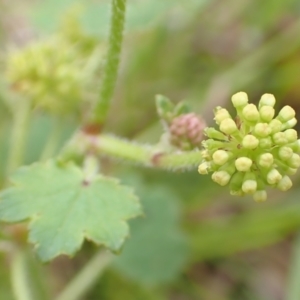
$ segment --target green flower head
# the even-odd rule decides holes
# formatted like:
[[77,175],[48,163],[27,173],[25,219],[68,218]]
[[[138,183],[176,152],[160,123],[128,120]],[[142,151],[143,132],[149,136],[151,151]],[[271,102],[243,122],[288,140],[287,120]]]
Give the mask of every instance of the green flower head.
[[232,96],[232,102],[237,112],[236,118],[233,118],[225,108],[217,107],[214,112],[216,122],[220,129],[210,128],[205,128],[205,135],[209,138],[202,142],[204,149],[202,152],[202,161],[198,168],[199,174],[207,174],[213,171],[211,179],[222,186],[229,185],[231,195],[239,195],[252,194],[255,201],[265,201],[267,197],[266,188],[268,186],[284,191],[291,188],[292,182],[289,176],[295,174],[300,165],[300,156],[296,153],[300,152],[300,141],[298,138],[296,130],[292,129],[297,123],[294,109],[289,106],[284,106],[279,112],[276,117],[274,107],[276,101],[273,95],[269,94],[265,94],[261,97],[258,107],[253,104],[249,104],[247,94],[242,91]]

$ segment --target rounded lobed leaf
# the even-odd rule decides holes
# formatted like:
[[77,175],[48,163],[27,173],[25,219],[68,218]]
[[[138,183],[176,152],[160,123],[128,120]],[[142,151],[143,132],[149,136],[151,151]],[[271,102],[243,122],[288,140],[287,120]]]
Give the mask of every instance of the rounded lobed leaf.
[[61,254],[72,255],[80,248],[85,238],[98,244],[102,244],[114,251],[119,250],[130,232],[126,221],[142,213],[140,204],[130,188],[121,185],[114,179],[98,175],[91,181],[87,180],[82,170],[73,164],[61,165],[54,161],[20,168],[12,177],[13,186],[1,192],[0,209],[0,221],[17,222],[29,219],[29,239],[35,246],[41,260],[48,261]]

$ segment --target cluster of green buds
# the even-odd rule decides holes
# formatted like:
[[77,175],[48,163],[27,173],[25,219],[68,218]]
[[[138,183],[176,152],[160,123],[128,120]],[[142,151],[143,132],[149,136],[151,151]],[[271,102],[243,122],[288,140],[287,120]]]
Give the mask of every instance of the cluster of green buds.
[[46,39],[32,42],[23,48],[10,51],[7,56],[6,65],[6,79],[11,88],[16,92],[30,100],[33,107],[59,116],[72,113],[81,114],[87,104],[83,104],[83,99],[87,99],[88,105],[96,91],[91,87],[91,82],[94,80],[97,66],[99,67],[99,58],[101,58],[104,51],[98,53],[100,48],[98,39],[83,32],[77,19],[69,18],[56,34]]
[[167,139],[170,144],[178,149],[186,151],[201,147],[201,143],[203,139],[203,132],[206,126],[205,121],[198,115],[194,113],[190,112],[190,108],[188,106],[185,102],[179,102],[176,106],[167,98],[163,96],[158,95],[156,99],[157,110],[160,117],[162,121],[167,135]]
[[242,91],[232,96],[232,102],[237,112],[236,118],[233,118],[227,110],[218,106],[214,112],[216,122],[220,129],[210,128],[206,128],[205,133],[208,139],[202,142],[204,149],[202,152],[202,161],[198,168],[199,174],[207,174],[213,171],[212,180],[222,186],[229,185],[231,195],[242,195],[249,194],[253,195],[254,200],[259,202],[267,199],[266,187],[270,187],[277,188],[282,191],[286,191],[292,187],[292,182],[289,176],[295,174],[300,165],[300,156],[296,153],[300,151],[300,141],[297,136],[297,131],[293,129],[297,122],[294,109],[289,106],[284,106],[275,117],[274,107],[276,100],[272,94],[264,94],[259,101],[258,107],[253,104],[249,104],[247,94]]

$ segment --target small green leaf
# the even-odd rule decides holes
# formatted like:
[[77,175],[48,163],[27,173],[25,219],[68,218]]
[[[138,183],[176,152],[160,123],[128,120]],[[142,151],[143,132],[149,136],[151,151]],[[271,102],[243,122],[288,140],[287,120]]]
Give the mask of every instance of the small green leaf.
[[86,182],[83,171],[71,163],[63,166],[53,161],[42,164],[35,164],[30,167],[21,167],[12,178],[13,186],[1,192],[0,211],[0,220],[10,222],[17,222],[30,219],[29,241],[35,244],[39,257],[44,261],[48,261],[61,254],[72,255],[80,248],[85,238],[98,244],[102,244],[114,251],[119,250],[130,231],[126,221],[141,214],[140,204],[130,188],[121,185],[114,179],[98,175],[90,182]]

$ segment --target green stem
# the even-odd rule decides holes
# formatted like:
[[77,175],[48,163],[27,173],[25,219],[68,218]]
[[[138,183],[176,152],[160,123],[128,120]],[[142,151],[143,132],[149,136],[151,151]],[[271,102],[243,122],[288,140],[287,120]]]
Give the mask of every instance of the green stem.
[[29,119],[30,113],[30,105],[26,101],[18,103],[18,105],[14,111],[12,130],[11,135],[9,155],[7,166],[7,173],[9,174],[22,164],[24,151],[25,151],[25,143],[28,130]]
[[286,299],[289,300],[299,300],[300,298],[300,286],[299,282],[300,274],[300,233],[299,233],[294,243],[293,255],[292,256],[290,266],[290,271],[287,290],[287,295]]
[[25,254],[20,251],[16,251],[16,252],[13,257],[13,259],[11,265],[11,279],[13,290],[14,296],[16,300],[33,300],[33,296],[31,291],[30,289],[30,285],[28,281],[28,275],[26,263],[26,259]]
[[102,273],[112,260],[114,256],[110,252],[106,251],[101,251],[96,254],[84,267],[68,285],[56,299],[57,300],[74,300],[81,299],[91,287],[97,280]]
[[112,0],[112,8],[111,25],[109,37],[109,44],[102,84],[100,91],[99,99],[94,110],[94,113],[91,119],[92,123],[100,124],[101,125],[105,122],[107,115],[111,98],[112,98],[116,82],[121,51],[122,45],[124,24],[125,20],[125,16],[126,0]]
[[164,152],[159,150],[156,145],[146,145],[122,139],[118,137],[107,134],[102,134],[97,136],[80,133],[72,139],[70,143],[63,151],[61,155],[62,161],[67,160],[71,157],[77,155],[81,156],[86,154],[92,150],[98,155],[102,155],[130,162],[136,164],[148,167],[153,167],[162,169],[179,170],[186,170],[197,167],[201,161],[201,155],[200,151],[192,151],[184,152],[180,151],[172,152]]

